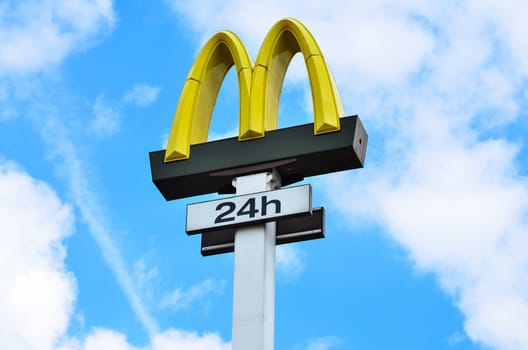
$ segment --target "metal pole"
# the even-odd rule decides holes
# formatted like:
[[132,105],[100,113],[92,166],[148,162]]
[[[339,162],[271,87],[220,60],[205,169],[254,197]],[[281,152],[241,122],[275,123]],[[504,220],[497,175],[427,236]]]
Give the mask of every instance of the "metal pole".
[[[233,320],[232,337],[232,350],[274,350],[275,277],[275,245],[276,225],[274,221],[270,223],[253,225],[237,229],[235,235],[234,260]],[[276,171],[236,177],[233,181],[237,195],[252,193],[280,188],[280,177]]]

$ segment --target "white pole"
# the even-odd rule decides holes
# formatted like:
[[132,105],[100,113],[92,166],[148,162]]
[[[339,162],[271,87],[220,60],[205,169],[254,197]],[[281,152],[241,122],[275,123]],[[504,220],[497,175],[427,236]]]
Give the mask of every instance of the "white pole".
[[[237,229],[235,235],[234,258],[233,324],[232,335],[232,350],[274,350],[275,277],[275,244],[276,226],[274,221],[270,223],[253,225]],[[275,171],[237,177],[233,181],[237,195],[259,192],[280,188],[280,177]]]

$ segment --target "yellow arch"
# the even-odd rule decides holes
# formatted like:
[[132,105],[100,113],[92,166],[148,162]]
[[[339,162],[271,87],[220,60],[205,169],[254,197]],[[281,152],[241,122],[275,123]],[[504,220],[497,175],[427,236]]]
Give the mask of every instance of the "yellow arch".
[[216,34],[207,42],[198,55],[184,84],[180,97],[169,136],[165,157],[165,162],[190,158],[190,145],[206,142],[213,110],[219,90],[228,71],[234,64],[236,68],[239,86],[240,112],[241,121],[244,115],[248,115],[249,101],[252,72],[252,63],[247,51],[237,35],[229,31],[223,31]]
[[330,72],[319,47],[313,36],[303,24],[297,20],[291,18],[287,18],[280,21],[273,26],[264,40],[260,50],[254,67],[250,103],[251,122],[260,126],[264,125],[266,130],[272,130],[278,128],[278,110],[280,94],[286,71],[293,56],[299,52],[303,54],[311,87],[314,113],[314,134],[321,134],[340,130],[339,118],[344,115],[342,103],[333,78]]
[[294,19],[287,18],[280,21],[271,28],[262,45],[254,69],[245,47],[237,36],[229,31],[218,32],[208,41],[198,55],[185,82],[175,114],[165,155],[165,162],[190,158],[190,144],[206,142],[213,110],[220,87],[228,70],[235,64],[237,71],[240,100],[239,125],[239,140],[247,140],[265,136],[265,130],[277,129],[278,120],[278,109],[280,94],[286,71],[293,56],[300,51],[304,56],[311,87],[314,110],[314,134],[321,134],[340,130],[339,118],[344,115],[341,101],[333,79],[315,39],[302,23]]

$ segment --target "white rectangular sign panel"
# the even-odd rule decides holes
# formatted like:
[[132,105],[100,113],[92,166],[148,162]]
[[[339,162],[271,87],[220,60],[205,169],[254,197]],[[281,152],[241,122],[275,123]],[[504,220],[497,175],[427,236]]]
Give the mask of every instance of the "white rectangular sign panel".
[[187,207],[186,233],[191,234],[211,230],[236,226],[248,223],[254,223],[270,221],[274,221],[278,218],[311,213],[311,185],[299,186],[226,198],[212,201],[190,204]]

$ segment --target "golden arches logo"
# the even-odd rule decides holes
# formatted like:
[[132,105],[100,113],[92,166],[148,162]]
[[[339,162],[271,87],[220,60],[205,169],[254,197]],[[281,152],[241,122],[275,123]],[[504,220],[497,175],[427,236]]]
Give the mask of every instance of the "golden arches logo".
[[286,71],[294,55],[299,52],[303,54],[311,87],[314,113],[314,135],[323,134],[340,130],[340,119],[344,114],[342,104],[334,81],[319,47],[313,36],[303,24],[295,19],[288,18],[279,21],[272,27],[264,40],[254,66],[245,47],[237,35],[230,31],[222,31],[212,36],[199,53],[189,73],[182,90],[170,132],[164,160],[168,162],[190,158],[190,145],[206,142],[213,110],[219,90],[228,71],[234,64],[236,68],[239,88],[240,103],[239,122],[239,141],[264,137],[265,131],[277,129],[278,120],[278,110],[280,94]]

